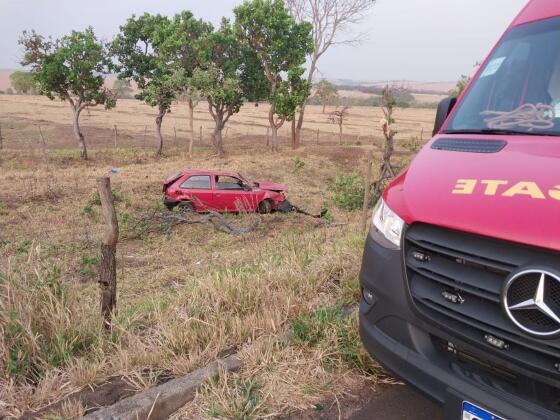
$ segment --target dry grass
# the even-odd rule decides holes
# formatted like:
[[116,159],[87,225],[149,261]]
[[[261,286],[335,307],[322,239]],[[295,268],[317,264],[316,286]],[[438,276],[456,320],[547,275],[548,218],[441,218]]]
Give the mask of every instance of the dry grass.
[[[365,164],[365,146],[335,146],[334,142],[273,155],[263,149],[260,123],[264,124],[266,106],[245,107],[234,123],[225,144],[230,153],[224,161],[212,157],[207,145],[199,144],[192,162],[186,158],[178,142],[168,149],[166,157],[155,161],[150,151],[136,144],[138,125],[150,124],[152,110],[136,103],[124,103],[115,111],[95,110],[85,122],[93,157],[89,163],[78,162],[62,104],[41,99],[15,96],[0,98],[0,117],[7,148],[0,152],[0,351],[0,416],[20,416],[25,410],[38,409],[82,387],[93,386],[113,375],[124,375],[137,390],[154,385],[163,371],[181,375],[201,366],[233,348],[240,350],[246,367],[236,375],[225,375],[209,386],[178,416],[258,417],[306,408],[329,396],[342,394],[357,381],[379,381],[379,368],[361,352],[355,318],[340,318],[338,308],[359,299],[358,272],[364,238],[358,227],[359,214],[334,208],[328,188],[337,175],[359,171]],[[211,226],[180,226],[169,235],[154,233],[133,239],[130,231],[133,220],[140,214],[160,204],[163,177],[186,166],[237,169],[256,179],[268,179],[289,185],[288,197],[295,203],[315,212],[326,204],[337,221],[348,222],[345,226],[329,227],[305,216],[276,214],[263,216],[258,230],[238,238],[214,232]],[[103,219],[95,198],[95,178],[115,167],[119,170],[111,179],[118,196],[118,211],[122,237],[118,250],[118,313],[112,334],[104,335],[99,316],[98,291],[95,281]],[[376,138],[377,110],[353,109],[349,132],[367,132]],[[49,135],[47,151],[27,152],[38,119],[45,120],[45,131],[58,130],[56,140]],[[109,148],[97,137],[116,121],[123,136],[130,136],[130,147]],[[420,132],[420,126],[428,127],[433,116],[426,110],[406,110],[405,132]],[[334,130],[316,107],[310,113],[310,126]],[[85,407],[66,406],[59,417],[78,415]],[[409,148],[399,147],[397,161],[411,158]],[[186,126],[186,120],[178,112],[171,115],[179,125]],[[254,136],[240,136],[247,126]],[[196,114],[208,123],[201,107]],[[327,332],[317,336],[317,325]]]

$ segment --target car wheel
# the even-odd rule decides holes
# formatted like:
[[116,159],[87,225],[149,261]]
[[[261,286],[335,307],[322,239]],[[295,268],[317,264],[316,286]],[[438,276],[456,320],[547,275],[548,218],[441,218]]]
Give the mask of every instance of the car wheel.
[[183,201],[179,203],[178,202],[177,207],[179,212],[182,213],[193,212],[196,210],[195,209],[194,205],[190,202],[186,201]]
[[258,210],[260,214],[268,214],[272,212],[272,204],[270,200],[263,200],[259,205],[259,206]]

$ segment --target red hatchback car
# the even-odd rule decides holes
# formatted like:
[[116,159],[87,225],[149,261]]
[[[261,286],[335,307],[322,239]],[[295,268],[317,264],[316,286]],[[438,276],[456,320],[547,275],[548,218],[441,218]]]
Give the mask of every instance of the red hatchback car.
[[239,173],[223,171],[203,170],[186,170],[170,177],[163,183],[164,203],[170,210],[179,205],[181,210],[203,212],[210,210],[222,212],[237,212],[242,211],[251,212],[268,213],[281,207],[286,200],[284,193],[286,189],[284,185],[272,183],[264,181],[252,182]]

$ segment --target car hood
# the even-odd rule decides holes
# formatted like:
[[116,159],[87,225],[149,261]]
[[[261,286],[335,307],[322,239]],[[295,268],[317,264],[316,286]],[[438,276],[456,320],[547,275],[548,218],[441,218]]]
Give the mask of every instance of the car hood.
[[436,138],[426,145],[409,166],[392,183],[384,194],[388,206],[404,219],[406,223],[422,222],[478,234],[560,251],[560,139],[556,137],[514,136],[448,136],[444,138],[507,140],[507,145],[503,149],[494,153],[478,153],[443,150],[436,150],[431,147]]
[[261,189],[266,190],[272,191],[281,192],[286,190],[286,186],[282,184],[274,183],[262,180],[258,180],[257,183]]

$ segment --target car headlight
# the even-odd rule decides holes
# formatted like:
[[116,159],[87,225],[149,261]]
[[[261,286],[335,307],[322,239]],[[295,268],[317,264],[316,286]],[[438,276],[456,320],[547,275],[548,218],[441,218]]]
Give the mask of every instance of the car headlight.
[[383,199],[380,199],[375,208],[373,214],[373,224],[375,227],[386,239],[400,249],[401,238],[404,225],[404,221],[391,210],[386,204]]

